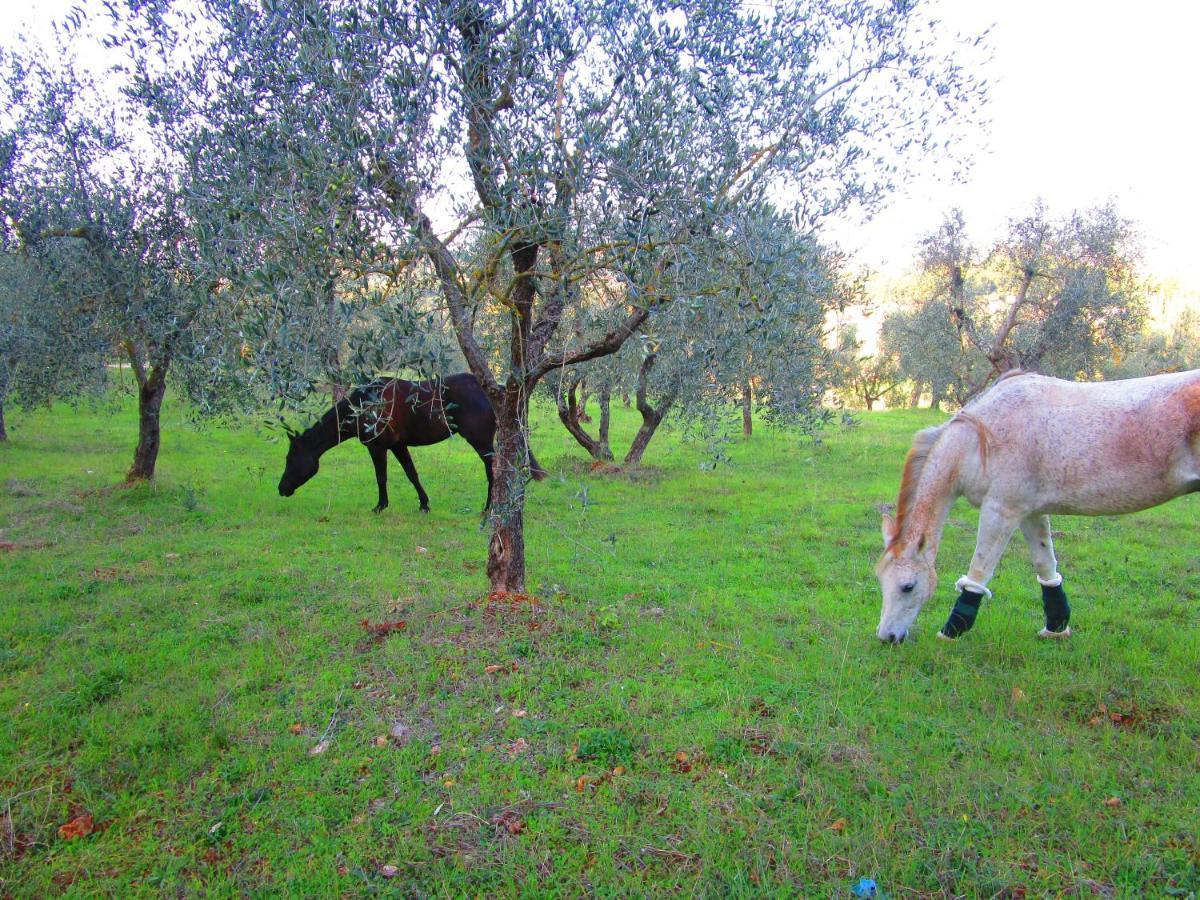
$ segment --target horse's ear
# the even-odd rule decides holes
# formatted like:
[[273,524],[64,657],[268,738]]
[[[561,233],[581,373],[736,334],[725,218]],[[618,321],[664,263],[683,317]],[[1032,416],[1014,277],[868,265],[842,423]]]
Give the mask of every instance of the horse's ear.
[[882,534],[884,547],[885,551],[897,537],[897,528],[895,519],[885,512],[882,516]]

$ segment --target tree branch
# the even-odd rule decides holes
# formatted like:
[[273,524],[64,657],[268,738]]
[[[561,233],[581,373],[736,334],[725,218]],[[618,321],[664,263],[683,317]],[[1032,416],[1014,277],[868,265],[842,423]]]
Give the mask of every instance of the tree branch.
[[499,397],[502,391],[474,334],[472,318],[460,286],[459,269],[453,256],[437,235],[428,216],[421,211],[411,193],[398,185],[385,162],[377,162],[376,168],[381,177],[380,188],[415,234],[422,249],[431,262],[443,293],[459,345],[470,368],[490,396]]
[[534,380],[539,379],[546,374],[556,369],[612,354],[619,350],[628,338],[639,329],[649,316],[650,311],[648,307],[634,309],[624,321],[591,344],[586,348],[570,353],[566,351],[545,357],[534,370]]

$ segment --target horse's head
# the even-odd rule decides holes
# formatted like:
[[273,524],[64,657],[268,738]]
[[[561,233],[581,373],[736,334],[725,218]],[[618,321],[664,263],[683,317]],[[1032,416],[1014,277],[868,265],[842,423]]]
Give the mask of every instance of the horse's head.
[[298,434],[291,431],[288,435],[290,445],[285,465],[285,469],[278,486],[279,494],[286,497],[292,496],[297,489],[313,477],[319,469],[319,463],[317,455],[307,448]]
[[885,551],[875,570],[882,590],[883,604],[877,635],[880,640],[896,643],[902,642],[907,636],[911,626],[923,606],[932,595],[936,587],[935,549],[926,545],[925,537],[897,546],[898,531],[896,522],[886,514],[883,519],[883,535]]

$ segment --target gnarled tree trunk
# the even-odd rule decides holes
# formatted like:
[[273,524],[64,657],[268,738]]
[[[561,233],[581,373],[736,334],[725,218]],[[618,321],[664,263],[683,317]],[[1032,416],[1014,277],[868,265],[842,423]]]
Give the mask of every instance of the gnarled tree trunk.
[[133,463],[126,476],[128,482],[153,479],[155,472],[155,467],[161,441],[161,426],[160,421],[161,407],[166,387],[165,376],[167,367],[165,363],[151,369],[148,375],[138,385],[139,440],[135,451]]
[[598,403],[600,415],[600,420],[598,428],[598,441],[607,460],[613,460],[613,455],[609,443],[609,433],[611,418],[611,395],[608,387],[604,387],[598,393]]
[[576,400],[576,393],[581,379],[572,376],[564,389],[556,392],[556,404],[559,417],[568,431],[594,460],[613,461],[613,455],[607,441],[609,411],[607,400],[607,391],[601,392],[601,422],[599,439],[595,439],[583,428],[579,405]]
[[663,397],[657,410],[650,406],[647,397],[649,375],[655,363],[656,355],[652,353],[646,357],[639,369],[637,382],[636,405],[642,416],[643,421],[624,459],[625,464],[630,465],[638,464],[656,430],[674,401],[677,392],[671,390]]
[[514,379],[508,383],[503,403],[495,405],[497,423],[493,461],[493,487],[489,518],[492,526],[486,569],[492,593],[523,593],[525,589],[524,517],[525,489],[529,477],[528,424],[528,397],[523,385],[514,384]]

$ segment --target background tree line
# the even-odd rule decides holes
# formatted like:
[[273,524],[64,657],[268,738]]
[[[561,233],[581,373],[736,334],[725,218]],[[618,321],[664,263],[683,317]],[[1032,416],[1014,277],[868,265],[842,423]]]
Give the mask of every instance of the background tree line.
[[1165,332],[1147,327],[1154,284],[1142,269],[1137,231],[1112,203],[1055,218],[1039,200],[1026,215],[1016,217],[985,252],[971,243],[963,213],[953,210],[939,228],[920,239],[915,269],[892,288],[872,349],[868,350],[852,325],[838,329],[834,368],[838,392],[854,404],[870,409],[878,402],[914,405],[924,396],[936,408],[946,403],[960,408],[1007,370],[1018,368],[1071,379],[1121,378],[1194,368],[1200,361],[1196,311],[1184,308]]

